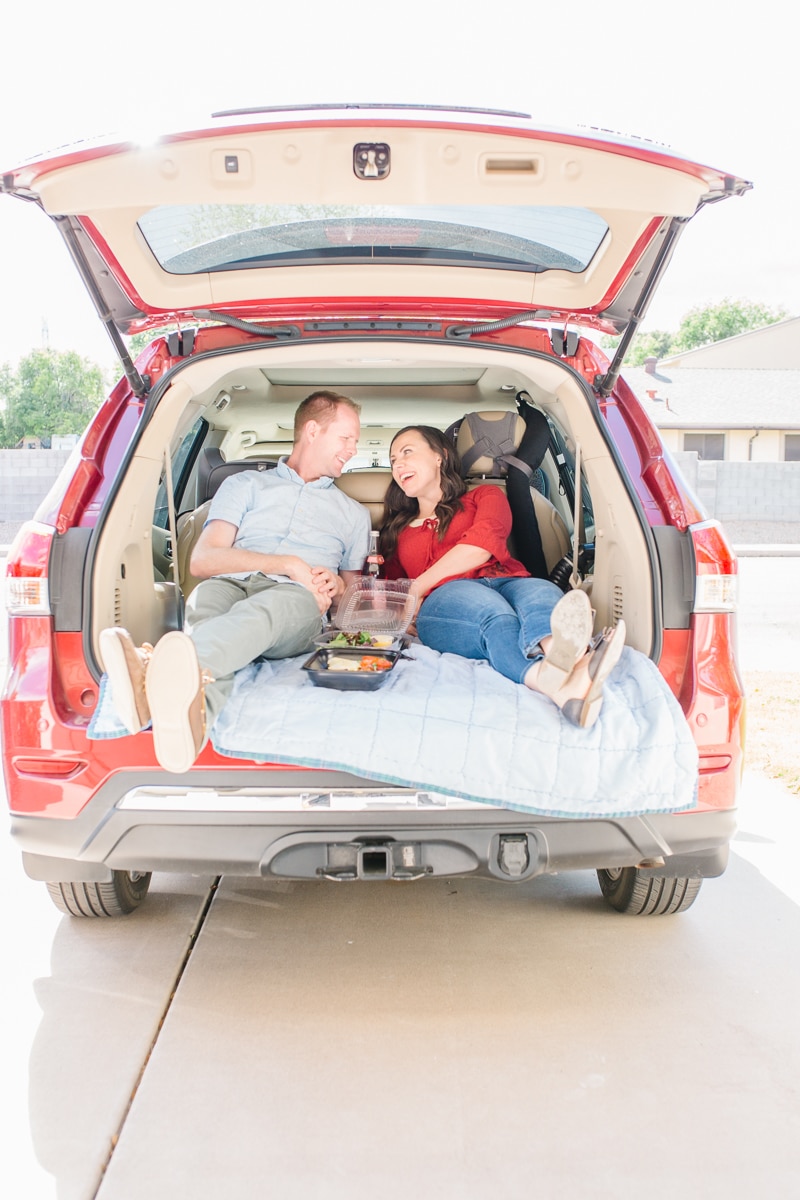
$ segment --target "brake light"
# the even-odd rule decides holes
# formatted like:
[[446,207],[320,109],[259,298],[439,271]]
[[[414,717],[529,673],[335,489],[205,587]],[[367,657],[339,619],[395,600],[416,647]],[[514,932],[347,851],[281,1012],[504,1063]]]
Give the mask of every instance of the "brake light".
[[52,526],[29,521],[19,530],[9,550],[6,568],[6,606],[9,614],[49,615],[50,608],[47,572],[50,552],[55,530]]
[[720,525],[716,520],[709,520],[689,526],[696,563],[694,613],[735,612],[738,604],[738,564],[734,553],[728,542]]

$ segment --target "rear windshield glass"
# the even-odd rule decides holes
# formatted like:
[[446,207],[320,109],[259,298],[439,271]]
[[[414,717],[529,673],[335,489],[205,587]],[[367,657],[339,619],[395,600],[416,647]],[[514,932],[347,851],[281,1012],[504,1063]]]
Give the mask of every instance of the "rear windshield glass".
[[581,208],[504,206],[327,206],[299,205],[234,205],[166,206],[151,210],[139,219],[139,228],[163,269],[176,274],[328,262],[376,261],[481,266],[532,271],[558,270],[581,273],[592,259],[609,228],[598,214]]

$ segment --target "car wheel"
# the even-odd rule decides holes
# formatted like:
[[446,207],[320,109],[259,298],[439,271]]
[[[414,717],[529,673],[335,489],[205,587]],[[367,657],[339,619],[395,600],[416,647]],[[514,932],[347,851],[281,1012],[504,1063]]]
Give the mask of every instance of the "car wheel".
[[47,882],[47,889],[54,904],[62,913],[72,916],[116,917],[129,914],[139,906],[147,893],[151,880],[151,873],[130,872],[115,870],[111,881],[100,883],[76,882]]
[[660,877],[634,867],[611,869],[598,869],[597,874],[601,890],[608,903],[617,911],[632,915],[659,915],[683,912],[691,906],[698,895],[702,882],[702,878],[676,877]]

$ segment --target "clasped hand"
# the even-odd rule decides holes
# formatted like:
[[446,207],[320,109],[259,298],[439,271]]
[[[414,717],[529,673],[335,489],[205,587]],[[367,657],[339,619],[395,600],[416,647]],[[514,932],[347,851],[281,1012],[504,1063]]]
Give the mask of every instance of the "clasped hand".
[[341,596],[344,590],[344,582],[338,574],[328,568],[319,566],[311,567],[303,560],[295,556],[287,556],[284,561],[284,572],[293,580],[301,584],[313,593],[321,614],[326,613],[334,600]]

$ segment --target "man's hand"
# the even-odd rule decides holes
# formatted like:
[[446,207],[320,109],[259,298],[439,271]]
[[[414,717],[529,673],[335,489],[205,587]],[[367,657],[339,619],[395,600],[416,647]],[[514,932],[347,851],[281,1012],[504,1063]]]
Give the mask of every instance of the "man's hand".
[[281,555],[274,560],[280,565],[277,573],[286,575],[290,579],[301,584],[309,590],[316,592],[317,588],[313,574],[314,568],[310,567],[303,559],[292,555]]
[[345,590],[345,584],[338,574],[325,567],[312,567],[311,572],[315,588],[328,598],[329,603],[339,599]]
[[326,568],[318,567],[311,567],[303,560],[295,556],[281,556],[281,573],[303,586],[313,594],[321,614],[325,614],[330,607],[334,595],[339,595],[337,583],[339,577]]
[[198,578],[206,579],[216,575],[237,572],[262,573],[266,575],[282,575],[302,585],[313,594],[321,613],[326,613],[333,602],[341,598],[348,583],[357,577],[357,572],[342,572],[342,576],[326,567],[312,566],[296,555],[268,555],[253,551],[234,548],[234,543],[238,527],[228,522],[216,519],[206,524],[192,554],[190,569]]

